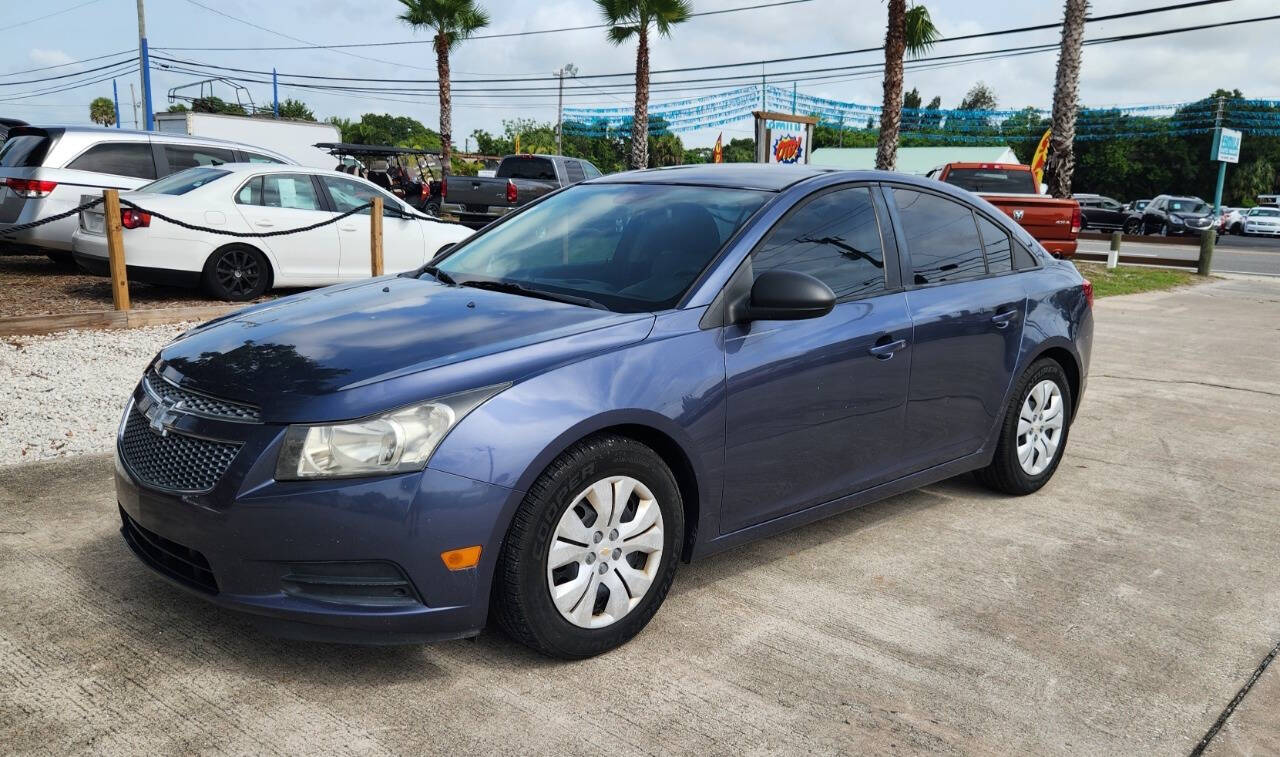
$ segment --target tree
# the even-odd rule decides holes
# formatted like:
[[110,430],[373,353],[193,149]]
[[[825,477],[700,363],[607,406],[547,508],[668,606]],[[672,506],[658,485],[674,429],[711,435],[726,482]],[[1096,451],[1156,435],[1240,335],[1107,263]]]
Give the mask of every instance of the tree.
[[107,127],[111,126],[115,124],[115,113],[114,104],[111,99],[104,97],[99,97],[92,100],[89,106],[90,117],[91,121],[102,126]]
[[1060,198],[1070,198],[1074,159],[1073,146],[1076,126],[1078,90],[1084,29],[1089,0],[1066,0],[1052,111],[1052,131],[1047,165],[1050,195]]
[[980,80],[966,94],[959,105],[959,110],[975,110],[984,111],[995,110],[998,105],[998,101],[992,89]]
[[637,42],[635,81],[635,102],[631,133],[631,166],[638,169],[648,167],[648,115],[647,111],[649,90],[649,34],[652,26],[661,36],[670,36],[671,27],[690,18],[691,6],[687,0],[595,0],[608,26],[607,37],[614,45],[621,45],[636,36]]
[[885,46],[885,65],[883,87],[883,103],[875,166],[881,170],[894,170],[900,133],[903,97],[904,55],[915,57],[927,51],[940,36],[929,15],[927,8],[921,5],[915,5],[908,9],[906,0],[888,0],[888,19]]
[[168,106],[167,112],[173,113],[178,112],[188,112],[189,108],[183,103],[176,103]]
[[279,117],[307,121],[316,121],[314,114],[310,108],[303,102],[299,100],[289,98],[279,103]]
[[193,99],[191,110],[197,112],[244,116],[248,115],[246,109],[238,103],[229,103],[215,96],[197,98]]
[[398,18],[415,29],[428,29],[434,31],[434,45],[437,61],[441,152],[443,171],[447,173],[451,166],[451,152],[452,126],[449,53],[458,44],[478,30],[488,25],[489,18],[486,12],[475,4],[475,0],[399,0],[407,10]]

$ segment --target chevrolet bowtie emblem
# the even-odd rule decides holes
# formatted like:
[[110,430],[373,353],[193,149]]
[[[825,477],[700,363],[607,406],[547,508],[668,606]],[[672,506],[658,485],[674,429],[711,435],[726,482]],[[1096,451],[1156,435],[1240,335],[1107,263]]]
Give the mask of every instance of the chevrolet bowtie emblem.
[[183,406],[183,401],[169,402],[163,399],[156,399],[147,409],[144,414],[148,421],[150,430],[164,438],[176,422]]

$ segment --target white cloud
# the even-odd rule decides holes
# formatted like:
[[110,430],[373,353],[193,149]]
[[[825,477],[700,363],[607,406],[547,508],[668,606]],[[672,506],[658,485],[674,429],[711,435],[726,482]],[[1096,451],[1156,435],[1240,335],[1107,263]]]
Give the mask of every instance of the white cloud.
[[29,58],[32,63],[42,66],[54,66],[66,64],[76,60],[76,58],[59,49],[51,49],[33,48],[29,53]]

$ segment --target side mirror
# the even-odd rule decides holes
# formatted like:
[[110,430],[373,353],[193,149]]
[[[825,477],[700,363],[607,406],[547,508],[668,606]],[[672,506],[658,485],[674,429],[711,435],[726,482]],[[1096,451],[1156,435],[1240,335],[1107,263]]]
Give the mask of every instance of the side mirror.
[[769,320],[798,320],[822,317],[833,309],[836,297],[827,285],[814,277],[803,273],[785,270],[769,270],[760,274],[753,283],[748,300],[741,309],[738,321]]

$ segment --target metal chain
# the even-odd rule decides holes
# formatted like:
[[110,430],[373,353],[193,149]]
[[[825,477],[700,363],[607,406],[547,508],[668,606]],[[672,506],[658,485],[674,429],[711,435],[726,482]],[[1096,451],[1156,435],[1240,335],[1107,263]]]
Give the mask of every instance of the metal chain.
[[23,224],[8,227],[0,230],[0,235],[6,235],[27,230],[70,217],[88,209],[95,207],[103,202],[103,198],[97,198],[93,200],[65,212]]

